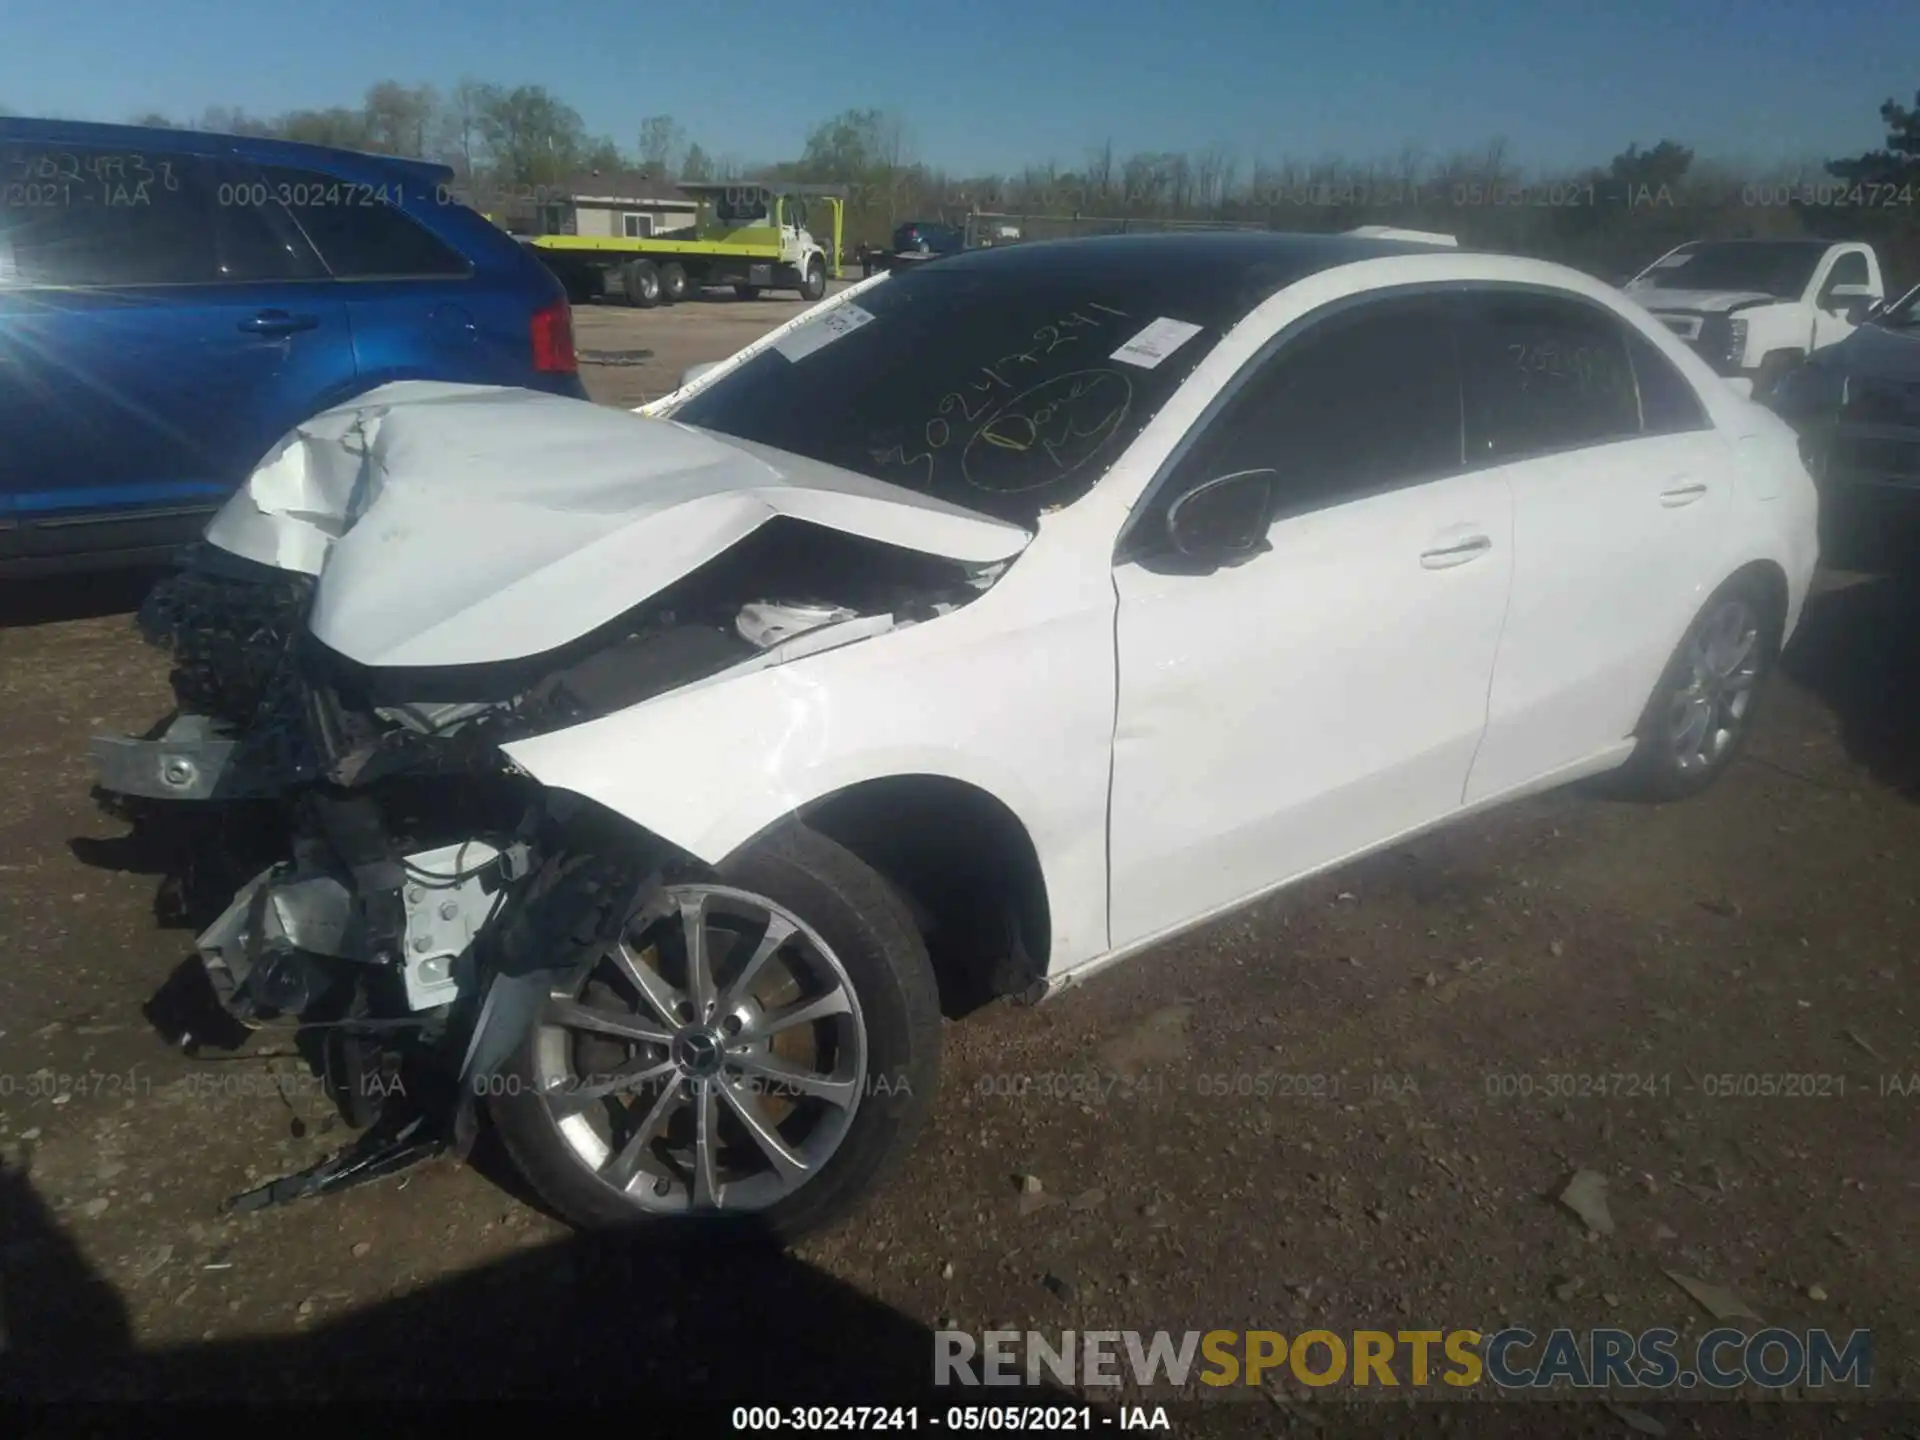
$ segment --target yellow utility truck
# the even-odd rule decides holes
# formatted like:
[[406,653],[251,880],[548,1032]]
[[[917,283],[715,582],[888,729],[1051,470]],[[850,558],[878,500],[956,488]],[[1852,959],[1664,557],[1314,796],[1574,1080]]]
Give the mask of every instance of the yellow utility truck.
[[[701,202],[693,226],[642,239],[555,234],[530,237],[523,242],[559,277],[576,303],[602,296],[622,296],[628,304],[645,308],[679,301],[703,286],[731,286],[742,298],[753,298],[769,289],[792,290],[808,301],[823,297],[828,278],[839,278],[846,187],[772,182],[683,183],[678,188]],[[813,224],[829,227],[816,239]]]

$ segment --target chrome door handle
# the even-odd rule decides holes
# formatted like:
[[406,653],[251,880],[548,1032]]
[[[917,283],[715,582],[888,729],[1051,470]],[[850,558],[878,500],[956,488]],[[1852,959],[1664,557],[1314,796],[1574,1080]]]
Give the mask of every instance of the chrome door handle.
[[1423,551],[1420,558],[1423,568],[1432,569],[1449,568],[1472,561],[1492,548],[1492,540],[1484,535],[1474,535],[1451,545]]
[[1708,491],[1708,486],[1700,482],[1689,482],[1672,486],[1662,491],[1660,497],[1661,504],[1667,508],[1675,508],[1692,503],[1705,495]]

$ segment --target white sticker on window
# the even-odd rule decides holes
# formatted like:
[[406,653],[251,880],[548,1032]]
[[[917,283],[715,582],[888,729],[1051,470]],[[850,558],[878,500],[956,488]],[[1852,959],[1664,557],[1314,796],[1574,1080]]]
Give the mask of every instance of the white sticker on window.
[[1111,359],[1151,370],[1201,330],[1201,326],[1180,320],[1163,317],[1153,321],[1111,355]]
[[775,344],[773,348],[792,362],[797,362],[876,318],[873,314],[850,302],[844,304],[797,328]]

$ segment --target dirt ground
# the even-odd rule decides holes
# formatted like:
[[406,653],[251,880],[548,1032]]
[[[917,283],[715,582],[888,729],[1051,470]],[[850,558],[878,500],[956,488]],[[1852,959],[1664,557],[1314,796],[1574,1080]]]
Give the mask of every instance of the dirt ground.
[[[88,800],[87,735],[147,726],[167,705],[162,661],[130,632],[139,579],[0,591],[0,937],[0,1157],[7,1393],[496,1395],[619,1393],[633,1404],[691,1394],[750,1404],[804,1378],[820,1396],[860,1404],[931,1367],[927,1327],[1230,1330],[1671,1327],[1694,1338],[1717,1322],[1670,1275],[1728,1288],[1771,1325],[1873,1331],[1873,1401],[1920,1401],[1920,1015],[1915,996],[1920,845],[1920,569],[1890,562],[1920,549],[1869,522],[1824,578],[1749,751],[1715,791],[1689,804],[1647,809],[1572,791],[1537,799],[1349,867],[1122,966],[1036,1009],[1001,1004],[952,1027],[933,1129],[908,1172],[857,1220],[784,1258],[634,1253],[574,1242],[494,1168],[440,1161],[361,1190],[248,1216],[222,1214],[223,1198],[322,1155],[344,1138],[297,1062],[280,1054],[191,1057],[164,1041],[144,1011],[192,939],[156,919],[154,878]],[[583,308],[577,336],[596,399],[636,405],[790,313],[792,302],[718,300],[663,311]],[[1289,1390],[1234,1414],[1325,1434],[1334,1395]],[[1630,1434],[1637,1420],[1692,1411],[1641,1397],[1627,1419],[1592,1406],[1555,1420],[1567,1433]],[[1612,1233],[1596,1231],[1554,1198],[1578,1169],[1605,1176]],[[1793,1409],[1847,1434],[1894,1434],[1858,1405]],[[1181,1412],[1192,1431],[1224,1410]]]

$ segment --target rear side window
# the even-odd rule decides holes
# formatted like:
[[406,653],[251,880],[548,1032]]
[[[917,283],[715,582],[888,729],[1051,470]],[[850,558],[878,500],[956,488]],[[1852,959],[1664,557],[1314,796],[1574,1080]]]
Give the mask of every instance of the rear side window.
[[1260,467],[1276,470],[1279,512],[1297,513],[1432,479],[1461,470],[1461,403],[1457,355],[1446,306],[1433,299],[1374,302],[1326,319],[1280,349],[1243,387],[1184,458],[1166,501],[1212,478]]
[[0,150],[0,285],[104,287],[211,283],[219,278],[215,241],[214,187],[211,163],[198,158],[154,152],[51,145],[16,145]]
[[1603,444],[1641,434],[1639,405],[1623,327],[1609,315],[1577,301],[1541,295],[1497,294],[1475,297],[1461,335],[1467,418],[1467,453],[1470,460],[1488,463]]
[[1710,429],[1711,422],[1697,394],[1685,377],[1652,341],[1635,331],[1628,330],[1628,348],[1638,390],[1643,434],[1652,435],[1678,434]]
[[232,162],[221,162],[215,194],[215,225],[220,279],[233,283],[286,281],[324,278],[325,273],[309,245],[279,201],[268,194],[264,182],[248,167]]
[[344,181],[335,176],[287,167],[262,167],[262,175],[268,193],[290,211],[335,278],[463,276],[471,272],[469,262],[390,202],[397,186]]

